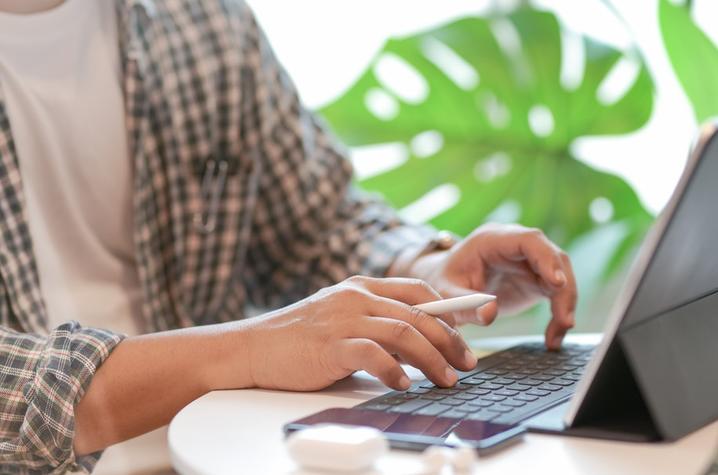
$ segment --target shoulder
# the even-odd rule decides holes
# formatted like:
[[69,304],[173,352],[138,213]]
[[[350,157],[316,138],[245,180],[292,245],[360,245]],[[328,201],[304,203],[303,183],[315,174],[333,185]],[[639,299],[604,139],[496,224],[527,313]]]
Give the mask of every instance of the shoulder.
[[165,73],[181,69],[196,75],[198,70],[213,69],[216,62],[220,61],[226,65],[246,64],[256,54],[260,42],[261,32],[251,9],[244,0],[119,0],[129,14],[131,35],[141,39],[149,62]]
[[[252,29],[257,27],[252,10],[244,0],[203,0],[199,1],[183,0],[120,0],[120,5],[128,10],[139,10],[152,26],[178,27],[203,30],[212,29],[216,30],[230,28],[234,30],[241,29]],[[165,29],[166,32],[173,31]]]

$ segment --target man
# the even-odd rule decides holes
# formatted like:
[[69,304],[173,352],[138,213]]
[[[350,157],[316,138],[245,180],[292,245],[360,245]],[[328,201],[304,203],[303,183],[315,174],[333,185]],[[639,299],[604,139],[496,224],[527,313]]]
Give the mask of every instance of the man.
[[[434,319],[411,305],[477,291],[496,293],[501,310],[512,311],[530,305],[539,295],[551,298],[553,318],[546,331],[547,346],[555,349],[574,321],[576,286],[568,258],[540,232],[515,226],[484,226],[458,244],[424,227],[406,225],[386,206],[351,189],[351,165],[317,119],[301,106],[293,86],[277,62],[248,8],[241,0],[0,0],[0,322],[0,468],[11,473],[90,471],[104,448],[166,424],[184,405],[212,389],[256,387],[306,391],[320,389],[363,368],[394,389],[407,389],[409,382],[394,355],[422,370],[433,382],[448,387],[456,382],[455,368],[467,371],[477,363],[453,326],[466,323],[490,324],[498,312],[495,305]],[[242,321],[246,305],[278,310]]]

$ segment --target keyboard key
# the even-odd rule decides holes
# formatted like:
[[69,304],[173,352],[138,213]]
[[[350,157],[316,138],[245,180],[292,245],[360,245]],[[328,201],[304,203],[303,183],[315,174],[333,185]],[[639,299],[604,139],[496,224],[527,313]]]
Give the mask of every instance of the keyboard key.
[[472,400],[478,398],[479,395],[470,393],[471,392],[464,392],[466,393],[461,393],[454,396],[454,398],[464,400]]
[[547,381],[543,381],[535,379],[527,379],[521,380],[520,384],[525,385],[533,386],[537,386],[553,379],[552,377],[551,379],[547,379]]
[[469,390],[468,389],[467,393],[472,394],[478,395],[482,395],[489,394],[491,390],[479,388],[474,388]]
[[448,398],[444,399],[440,402],[443,404],[454,406],[458,406],[462,405],[466,402],[465,400],[457,399],[453,397]]
[[471,420],[482,421],[487,422],[492,420],[499,416],[499,413],[495,412],[492,412],[487,409],[481,409],[481,410],[469,415],[466,419]]
[[522,383],[518,383],[505,387],[504,389],[510,390],[521,391],[526,391],[532,388],[530,387],[532,386],[521,384]]
[[391,406],[386,404],[376,403],[372,403],[374,404],[370,404],[362,406],[361,409],[373,410],[380,411],[384,411],[390,408]]
[[532,404],[527,404],[526,406],[519,408],[514,408],[512,412],[506,413],[493,421],[497,423],[512,424],[525,419],[558,402],[564,400],[573,392],[569,390],[566,390],[547,394],[547,396]]
[[478,386],[478,387],[482,389],[494,390],[501,389],[503,386],[499,384],[491,383],[485,383]]
[[468,402],[461,406],[459,406],[453,407],[453,410],[460,411],[466,413],[473,413],[477,411],[479,407],[475,406],[471,406]]
[[550,394],[550,391],[547,391],[539,389],[534,388],[534,389],[527,391],[526,394],[536,396],[542,397],[547,395]]
[[421,399],[428,400],[432,400],[436,401],[444,399],[446,396],[438,394],[434,394],[428,393],[430,394],[425,394],[421,395]]
[[580,368],[580,365],[578,365],[567,363],[565,363],[560,366],[556,368],[556,369],[569,372],[574,370]]
[[419,410],[414,412],[414,414],[421,415],[432,416],[436,416],[452,409],[452,407],[438,403],[433,403],[428,406],[424,407]]
[[494,405],[494,406],[487,408],[486,411],[488,411],[498,413],[506,413],[510,412],[514,409],[513,408],[505,406],[499,405]]
[[504,396],[514,396],[518,394],[519,394],[519,392],[514,390],[502,389],[503,390],[495,391],[494,393],[495,395]]
[[494,370],[490,370],[486,371],[486,373],[492,375],[501,376],[509,373],[508,372],[508,371],[496,369],[492,369]]
[[509,399],[498,404],[501,405],[512,407],[521,407],[526,406],[527,402],[514,399]]
[[419,395],[426,394],[430,392],[430,389],[418,387],[419,388],[415,388],[408,391],[408,393],[413,394]]
[[449,411],[448,411],[441,414],[441,418],[442,417],[457,419],[463,419],[470,415],[467,413],[454,409]]
[[506,397],[498,395],[492,394],[489,395],[483,396],[482,395],[481,399],[488,401],[500,402],[506,399]]
[[499,376],[492,374],[481,373],[483,374],[478,374],[474,376],[477,379],[482,379],[485,381],[492,381],[490,380],[495,379]]
[[[502,385],[509,385],[514,383],[514,380],[506,378],[507,377],[501,377],[503,378],[498,378],[492,381],[493,384]],[[488,383],[486,384],[490,384],[492,383]]]
[[557,378],[552,381],[552,384],[563,386],[570,386],[576,383],[575,382],[575,381],[563,378]]
[[468,402],[467,405],[475,407],[480,407],[484,408],[489,407],[495,404],[494,402],[480,399],[481,400],[476,400]]
[[548,369],[544,372],[548,375],[558,376],[562,376],[567,372],[555,369]]
[[521,394],[517,395],[514,399],[528,402],[532,402],[537,400],[538,398],[539,397],[535,396],[528,394]]
[[393,405],[397,405],[402,403],[408,400],[410,400],[413,398],[406,398],[394,396],[389,396],[391,397],[387,397],[382,400],[383,403]]
[[553,380],[555,376],[551,375],[541,374],[537,374],[532,376],[532,379],[535,380],[545,381],[549,381]]
[[526,378],[526,375],[518,373],[510,373],[506,375],[505,374],[504,378],[512,380],[520,380]]
[[547,383],[546,383],[537,387],[537,389],[551,391],[557,391],[561,389],[562,387],[558,385]]
[[428,405],[432,403],[429,401],[418,399],[412,400],[406,401],[401,404],[394,406],[390,408],[389,412],[404,413],[411,413]]
[[453,395],[458,394],[459,390],[447,388],[439,388],[431,390],[433,391],[431,392],[435,394],[448,395]]
[[462,383],[470,385],[478,385],[493,380],[497,378],[497,376],[491,375],[482,375],[480,376],[476,376],[465,379],[461,381]]

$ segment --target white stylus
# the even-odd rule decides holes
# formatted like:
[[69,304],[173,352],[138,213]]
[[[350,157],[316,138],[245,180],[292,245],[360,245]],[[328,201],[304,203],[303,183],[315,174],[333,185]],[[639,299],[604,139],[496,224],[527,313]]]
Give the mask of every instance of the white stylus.
[[486,304],[496,300],[496,296],[482,293],[473,294],[430,302],[413,306],[431,315],[439,315],[447,313],[478,308]]

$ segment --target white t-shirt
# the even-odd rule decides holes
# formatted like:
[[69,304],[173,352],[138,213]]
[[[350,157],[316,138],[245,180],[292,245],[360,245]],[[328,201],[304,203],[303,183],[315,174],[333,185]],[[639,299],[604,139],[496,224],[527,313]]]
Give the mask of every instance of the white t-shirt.
[[[42,13],[27,15],[0,14],[0,86],[8,114],[18,156],[26,203],[27,216],[50,328],[72,319],[87,327],[103,328],[132,335],[145,331],[140,320],[141,290],[138,278],[133,237],[132,191],[132,163],[128,153],[116,19],[113,0],[67,0],[58,7]],[[168,460],[163,430],[109,449],[98,466],[98,473],[128,473],[165,466]]]
[[104,0],[68,0],[54,10],[32,15],[0,15],[0,80],[19,159],[29,225],[39,272],[40,282],[51,328],[72,319],[86,326],[104,328],[123,333],[136,334],[141,330],[139,319],[141,298],[132,235],[132,171],[128,153],[115,16],[112,2]]

